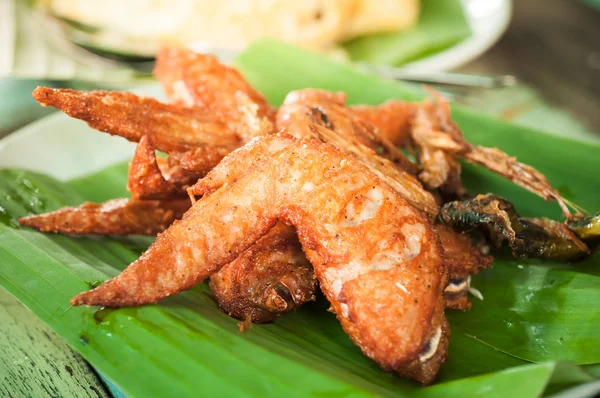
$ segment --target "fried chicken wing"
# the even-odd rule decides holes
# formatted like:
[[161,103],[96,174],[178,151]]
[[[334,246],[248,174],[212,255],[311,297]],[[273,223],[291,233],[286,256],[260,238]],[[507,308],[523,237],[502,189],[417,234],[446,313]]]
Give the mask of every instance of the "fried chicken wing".
[[415,165],[409,160],[388,140],[383,136],[370,124],[364,121],[353,112],[345,106],[346,94],[315,89],[305,89],[290,92],[287,96],[277,114],[276,124],[279,129],[286,129],[298,138],[311,136],[311,124],[318,123],[348,139],[359,143],[376,151],[382,156],[397,164],[410,174],[416,174]]
[[87,202],[77,207],[67,207],[48,213],[24,217],[19,220],[20,225],[31,227],[44,232],[71,234],[131,235],[129,234],[154,235],[163,231],[177,219],[180,219],[190,206],[189,200],[169,201],[141,201],[126,199],[116,199],[103,203],[95,203]]
[[200,54],[182,47],[163,47],[157,54],[154,74],[160,81],[171,102],[178,105],[188,107],[199,107],[212,109],[217,108],[221,110],[235,108],[232,104],[237,93],[243,93],[258,107],[257,116],[273,119],[274,112],[263,95],[252,87],[238,71],[219,62],[217,58],[209,54]]
[[127,187],[134,199],[143,200],[169,200],[186,197],[186,188],[206,175],[228,152],[222,148],[214,147],[201,147],[184,152],[173,152],[168,159],[157,158],[154,148],[151,143],[149,137],[145,136],[140,139],[129,169]]
[[38,86],[33,92],[33,96],[41,105],[56,107],[72,117],[83,120],[94,129],[123,137],[130,141],[137,142],[145,135],[150,137],[155,148],[164,152],[183,151],[205,145],[228,147],[233,149],[241,145],[240,136],[225,125],[220,117],[211,112],[198,109],[189,109],[161,103],[152,98],[139,96],[125,92],[91,91],[79,91],[67,89],[56,89]]
[[[467,296],[468,290],[467,280],[469,275],[476,274],[480,269],[489,267],[493,261],[493,257],[483,255],[469,237],[442,225],[434,225],[434,231],[439,235],[450,277],[450,281],[445,292],[447,308],[466,309],[470,308],[470,303]],[[192,197],[210,194],[222,186],[234,183],[239,178],[254,170],[262,168],[268,162],[272,153],[290,144],[292,140],[285,136],[279,136],[277,140],[256,140],[239,149],[224,159],[221,166],[214,169],[203,179],[199,181],[187,191]],[[397,170],[392,164],[387,164],[388,168],[380,174],[377,169],[372,170],[404,197],[405,189],[396,187],[401,179],[396,177]],[[433,199],[417,183],[414,193],[408,194],[406,198],[411,204],[415,202],[415,208],[423,209],[423,205]],[[363,156],[358,152],[358,160],[367,159],[364,163],[368,167],[372,167],[368,159],[375,159],[376,155],[368,149],[363,149],[368,152]],[[317,129],[321,134],[331,134],[324,139],[335,144],[340,137],[329,130]],[[235,174],[230,171],[242,163],[244,158],[255,157],[254,162],[245,165],[247,169],[236,169]],[[436,215],[439,210],[435,202],[431,202],[429,211],[424,208],[425,214]],[[340,146],[354,152],[348,141],[343,141]],[[298,278],[307,276],[298,274]],[[304,280],[298,284],[307,284]],[[421,191],[425,192],[421,198]]]
[[[350,139],[356,135],[352,132],[346,139],[342,138],[340,133],[335,133],[329,129],[325,129],[332,137],[316,134],[322,139],[348,151],[352,152],[371,167],[380,175],[384,176],[390,184],[414,205],[421,209],[425,209],[430,216],[437,214],[438,208],[432,196],[422,188],[418,181],[403,170],[385,159],[380,158],[375,152],[358,142],[351,143]],[[251,148],[256,160],[252,166],[255,167],[257,162],[268,160],[270,147],[277,147],[284,144],[278,142],[266,144],[260,141],[246,146],[224,160],[225,163],[234,164],[240,162],[240,158],[246,157],[246,153]],[[342,93],[330,93],[319,90],[302,90],[295,93],[295,96],[303,100],[314,100],[323,99],[330,100],[337,104],[343,104],[346,96]],[[209,193],[216,189],[212,184],[219,169],[227,171],[227,167],[216,169],[206,178],[198,182],[190,191],[191,196],[201,196]],[[296,284],[305,285],[311,281],[306,274],[295,274]],[[339,125],[349,124],[344,120],[350,115],[346,112],[338,116]],[[226,176],[221,176],[231,183],[236,179],[235,174],[230,173]],[[313,135],[316,133],[310,129],[305,129],[300,135]],[[321,119],[321,123],[326,124],[330,122]],[[233,283],[228,291],[235,289]],[[298,108],[300,112],[309,108]],[[217,295],[218,302],[223,298]]]
[[[320,90],[309,89],[291,92],[278,114],[278,126],[296,127],[300,125],[301,116],[303,112],[310,115],[310,110],[301,106],[306,103],[321,107],[318,111],[321,118],[310,118],[327,129],[308,127],[311,131],[324,141],[353,154],[368,167],[391,186],[412,205],[433,218],[439,209],[430,193],[424,190],[420,183],[405,172],[401,164],[392,164],[364,144],[364,137],[370,137],[368,126],[355,121],[349,112],[345,112],[336,107],[345,103],[346,98],[344,93],[333,93]],[[454,282],[460,279],[466,281],[469,275],[476,273],[480,268],[488,268],[491,264],[491,257],[483,255],[474,245],[470,238],[439,225],[441,243],[445,250],[449,272]],[[380,107],[352,107],[352,111],[360,115],[361,111],[376,120],[378,115],[384,115],[383,123],[387,123],[384,117],[391,117],[390,111],[404,110],[404,123],[409,124],[408,114],[413,117],[415,110],[406,110],[408,104],[398,101],[391,101]],[[455,284],[450,283],[447,289],[447,304],[449,308],[466,309],[471,307],[467,296],[468,288],[457,290]],[[460,167],[454,159],[449,159],[459,167],[455,171],[457,178],[460,174]],[[334,104],[334,109],[326,112],[322,109]],[[332,118],[328,116],[331,112],[336,116]],[[392,126],[388,124],[388,133]],[[460,187],[460,177],[457,183]]]
[[262,323],[268,322],[285,313],[295,310],[304,303],[315,299],[316,282],[312,265],[308,261],[303,253],[294,228],[278,222],[273,229],[232,262],[224,266],[210,278],[210,286],[221,309],[229,315],[241,320],[249,319],[253,322]]
[[[229,185],[223,180],[221,188],[197,201],[185,215],[159,236],[147,252],[117,277],[92,290],[73,297],[72,304],[123,306],[150,303],[187,289],[209,276],[240,254],[268,232],[279,219],[295,226],[303,248],[314,268],[322,290],[345,330],[364,353],[389,371],[395,371],[424,383],[431,382],[445,358],[449,332],[443,312],[444,307],[443,292],[447,279],[439,242],[428,221],[391,188],[353,158],[329,145],[313,139],[303,139],[273,153],[271,161],[248,174],[246,170],[253,167],[255,156],[240,163],[222,162],[216,169],[219,175],[230,175],[240,171],[244,176]],[[277,143],[280,136],[265,137]]]
[[419,181],[409,173],[402,168],[385,158],[378,156],[374,150],[334,131],[319,125],[314,125],[310,128],[314,135],[324,141],[344,150],[349,153],[355,156],[357,160],[393,188],[399,194],[413,206],[429,217],[433,218],[439,212],[439,207],[434,197],[429,191],[425,190]]

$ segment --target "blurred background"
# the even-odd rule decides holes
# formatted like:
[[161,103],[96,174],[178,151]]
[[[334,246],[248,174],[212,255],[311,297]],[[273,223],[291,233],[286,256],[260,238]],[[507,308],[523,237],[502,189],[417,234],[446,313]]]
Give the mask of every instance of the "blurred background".
[[[410,80],[412,84],[432,84],[453,100],[497,117],[575,138],[597,140],[600,136],[600,32],[600,0],[314,0],[303,2],[277,0],[257,1],[225,0],[218,2],[206,0],[163,1],[138,0],[126,2],[108,1],[43,0],[39,1],[1,0],[0,5],[0,89],[1,137],[52,111],[38,107],[28,95],[37,84],[72,87],[125,89],[151,83],[152,57],[162,42],[177,42],[201,51],[215,52],[222,58],[231,60],[255,39],[266,36],[293,43],[379,74]],[[384,66],[388,69],[369,69],[364,65]]]
[[504,74],[512,74],[525,84],[537,91],[544,101],[568,111],[595,133],[600,133],[600,47],[600,0],[579,1],[571,0],[520,0],[513,2],[514,11],[512,21],[500,41],[478,59],[464,66],[461,70],[477,73]]

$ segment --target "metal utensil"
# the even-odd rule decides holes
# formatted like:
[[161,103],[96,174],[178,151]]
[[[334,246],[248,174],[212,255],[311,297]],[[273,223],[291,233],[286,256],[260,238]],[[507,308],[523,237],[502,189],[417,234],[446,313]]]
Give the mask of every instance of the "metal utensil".
[[361,69],[389,79],[400,80],[426,84],[445,85],[469,88],[476,88],[491,89],[509,87],[517,85],[517,79],[511,75],[492,76],[447,72],[427,72],[423,73],[416,70],[379,65],[372,65],[360,63],[356,65]]

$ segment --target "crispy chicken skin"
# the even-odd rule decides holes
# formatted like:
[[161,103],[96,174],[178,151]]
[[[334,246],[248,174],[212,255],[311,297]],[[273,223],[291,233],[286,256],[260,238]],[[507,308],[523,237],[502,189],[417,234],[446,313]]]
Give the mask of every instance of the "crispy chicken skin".
[[[424,190],[417,180],[386,159],[380,158],[374,151],[358,142],[352,142],[348,135],[344,136],[326,128],[314,127],[311,132],[316,136],[325,141],[354,155],[358,161],[362,163],[387,183],[399,194],[417,209],[432,218],[436,216],[439,208],[430,193]],[[488,268],[491,264],[492,258],[488,256],[483,256],[478,248],[477,249],[468,236],[456,232],[443,226],[436,226],[436,232],[440,231],[443,248],[449,255],[448,269],[451,280],[447,288],[447,307],[455,309],[470,309],[467,280],[469,275],[474,274],[481,268]],[[255,155],[255,164],[267,161],[269,149],[265,142],[257,141],[239,149],[222,161],[228,164],[235,164],[248,157],[247,152],[252,151]],[[230,183],[235,182],[236,174],[221,175],[228,167],[215,170],[188,190],[192,196],[201,196],[211,192],[217,188],[212,182],[216,180],[226,181]]]
[[446,307],[461,310],[470,310],[471,304],[468,298],[468,279],[470,275],[476,274],[482,269],[489,268],[493,263],[493,257],[483,254],[468,235],[454,231],[452,228],[439,224],[434,224],[433,228],[440,240],[443,250],[443,255],[449,275],[449,282],[445,289],[444,294],[446,301]]
[[166,160],[162,158],[157,158],[155,151],[148,136],[143,136],[138,144],[128,172],[128,183],[127,187],[134,199],[143,200],[151,200],[155,199],[166,200],[186,197],[185,189],[199,179],[205,176],[229,151],[219,147],[204,146],[181,153],[174,153]]
[[158,159],[158,163],[163,175],[168,179],[177,180],[182,180],[189,177],[190,175],[194,176],[194,182],[198,180],[197,176],[203,176],[221,161],[225,156],[231,152],[231,148],[223,147],[202,146],[183,152],[175,152],[169,154],[167,165],[160,164],[162,160]]
[[399,194],[418,210],[421,211],[429,217],[434,217],[439,210],[439,206],[436,201],[435,197],[428,191],[424,189],[422,185],[414,176],[407,172],[401,167],[387,159],[378,155],[374,150],[337,132],[319,125],[315,125],[311,127],[313,135],[324,141],[337,147],[352,155],[357,160],[389,185]]
[[[148,136],[143,136],[138,143],[134,156],[129,166],[127,188],[130,191],[133,198],[138,200],[143,199],[170,199],[183,196],[187,185],[190,184],[195,176],[192,176],[192,180],[180,181],[167,180],[164,175],[158,164],[154,148],[151,144]],[[196,180],[203,176],[199,175]],[[163,168],[168,165],[167,163]]]
[[[276,125],[298,138],[315,136],[322,140],[350,153],[379,177],[389,184],[411,204],[431,217],[435,216],[439,208],[432,194],[426,191],[418,180],[412,175],[416,173],[415,165],[411,162],[388,141],[383,138],[373,126],[360,120],[344,106],[346,97],[344,93],[336,93],[314,89],[305,89],[291,92],[286,98],[277,115]],[[377,153],[382,148],[383,154]]]
[[346,97],[345,93],[339,92],[332,92],[316,89],[304,89],[290,92],[286,97],[283,104],[277,112],[276,125],[278,129],[285,129],[298,138],[311,136],[311,125],[317,123],[352,141],[357,142],[378,152],[380,156],[388,159],[410,174],[416,174],[417,169],[413,163],[409,160],[388,140],[378,132],[376,128],[356,115],[345,105]]
[[88,234],[121,235],[139,234],[144,235],[155,235],[165,229],[177,219],[180,219],[190,206],[189,200],[167,201],[139,201],[127,199],[117,199],[102,203],[95,203],[87,202],[77,207],[67,207],[48,213],[24,217],[19,220],[20,224],[37,229],[43,232],[48,232],[70,234]]
[[257,243],[244,252],[234,261],[224,266],[210,278],[210,287],[214,294],[221,309],[229,315],[241,320],[250,318],[252,322],[261,323],[273,321],[276,317],[294,310],[304,303],[315,299],[316,283],[312,266],[303,253],[294,228],[278,222],[269,233],[261,238]]
[[224,65],[218,61],[216,57],[208,54],[198,54],[188,49],[177,47],[167,47],[158,52],[154,73],[161,83],[171,103],[181,108],[188,108],[192,111],[207,112],[217,115],[230,131],[235,131],[241,140],[240,146],[254,137],[268,134],[273,132],[274,110],[268,103],[262,94],[253,88],[237,70]]
[[359,118],[365,122],[369,123],[377,129],[382,136],[392,143],[397,146],[403,147],[407,146],[411,139],[410,128],[411,122],[419,103],[408,102],[399,100],[389,100],[384,103],[375,106],[363,105],[349,106],[350,110]]
[[212,54],[199,54],[182,47],[164,47],[157,54],[154,74],[160,81],[171,102],[177,105],[185,107],[197,107],[222,110],[235,108],[232,104],[237,93],[244,93],[250,101],[257,105],[259,117],[273,118],[274,112],[263,95],[252,87],[242,75],[235,69],[226,66],[219,62]]
[[427,219],[366,168],[339,150],[314,139],[305,139],[289,144],[291,138],[275,135],[265,138],[272,149],[272,161],[254,168],[254,156],[248,161],[235,164],[223,162],[215,168],[220,175],[245,174],[234,183],[221,182],[220,188],[196,202],[183,218],[167,229],[145,253],[119,276],[90,291],[82,293],[71,300],[73,305],[131,306],[154,302],[192,287],[232,260],[264,235],[281,219],[296,228],[302,246],[315,271],[321,287],[344,329],[365,354],[389,371],[395,371],[424,383],[431,382],[444,358],[449,335],[443,313],[444,305],[443,292],[447,279],[439,242]]
[[123,137],[130,141],[137,142],[145,135],[150,137],[155,148],[164,152],[183,151],[205,145],[228,147],[232,149],[240,146],[240,139],[237,133],[228,129],[218,116],[209,111],[193,110],[162,103],[152,98],[139,96],[125,92],[91,91],[79,91],[68,89],[56,89],[38,86],[33,93],[34,99],[44,106],[53,106],[74,118],[81,119],[94,129]]

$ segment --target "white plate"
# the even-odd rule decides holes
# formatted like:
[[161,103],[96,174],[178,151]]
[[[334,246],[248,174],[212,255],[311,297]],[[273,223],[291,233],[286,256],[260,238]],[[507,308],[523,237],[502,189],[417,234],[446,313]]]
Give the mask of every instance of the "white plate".
[[[80,120],[73,119],[62,113],[57,113],[41,119],[15,132],[0,140],[0,168],[20,168],[44,173],[52,176],[60,180],[67,180],[101,170],[111,165],[131,159],[135,149],[135,144],[127,141],[123,138],[111,136],[92,129]],[[159,85],[153,85],[134,90],[137,94],[151,96],[164,101],[165,97]]]
[[423,59],[402,66],[403,68],[412,69],[422,72],[434,72],[450,70],[465,64],[476,58],[494,45],[506,30],[510,22],[512,14],[512,0],[462,0],[464,10],[473,34],[467,39],[448,49]]

